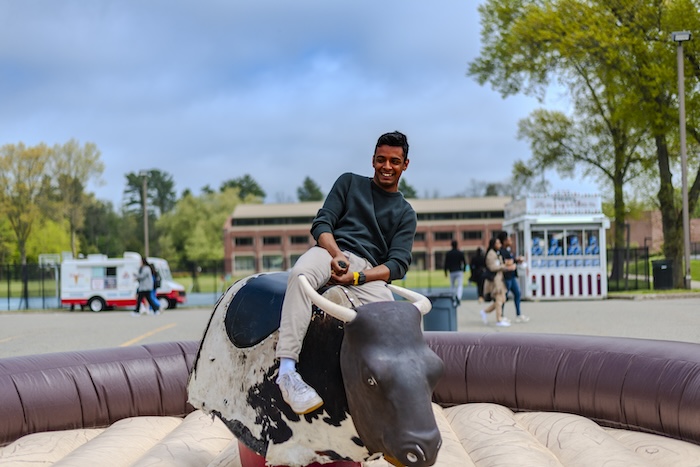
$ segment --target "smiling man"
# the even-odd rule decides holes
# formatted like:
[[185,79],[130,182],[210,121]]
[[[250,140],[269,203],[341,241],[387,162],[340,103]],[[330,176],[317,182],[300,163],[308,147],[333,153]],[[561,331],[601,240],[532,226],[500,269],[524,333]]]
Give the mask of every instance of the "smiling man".
[[417,222],[416,213],[398,190],[400,177],[409,165],[408,152],[409,146],[405,135],[397,131],[379,136],[372,158],[374,174],[371,178],[347,172],[338,178],[312,223],[311,232],[317,243],[299,258],[290,273],[283,305],[276,355],[281,361],[277,381],[284,399],[297,414],[309,413],[324,404],[315,390],[305,383],[296,370],[296,365],[311,318],[311,303],[302,290],[297,277],[304,274],[311,285],[317,289],[329,282],[348,286],[360,302],[356,305],[379,301],[391,301],[394,297],[384,284],[404,276],[411,262],[411,253]]

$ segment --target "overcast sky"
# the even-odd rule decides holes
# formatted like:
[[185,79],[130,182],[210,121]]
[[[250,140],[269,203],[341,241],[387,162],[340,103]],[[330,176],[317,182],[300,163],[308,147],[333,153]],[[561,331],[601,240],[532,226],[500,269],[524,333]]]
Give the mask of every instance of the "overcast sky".
[[[467,64],[479,54],[479,19],[475,0],[431,2],[420,0],[397,0],[338,2],[318,0],[269,0],[247,1],[217,0],[98,0],[0,0],[0,143],[64,143],[72,138],[99,146],[105,166],[102,185],[88,187],[100,198],[121,205],[126,173],[155,168],[173,175],[178,196],[187,188],[198,194],[206,184],[217,190],[222,181],[250,174],[267,193],[266,202],[296,201],[296,189],[308,175],[327,192],[338,175],[347,171],[371,175],[371,154],[379,134],[397,129],[409,135],[411,164],[404,177],[422,196],[452,196],[467,191],[473,180],[501,182],[509,178],[513,161],[530,158],[527,142],[516,140],[517,122],[541,104],[524,96],[504,98],[466,76]],[[555,188],[592,193],[594,184],[555,180]],[[547,105],[564,108],[567,104],[550,95]]]

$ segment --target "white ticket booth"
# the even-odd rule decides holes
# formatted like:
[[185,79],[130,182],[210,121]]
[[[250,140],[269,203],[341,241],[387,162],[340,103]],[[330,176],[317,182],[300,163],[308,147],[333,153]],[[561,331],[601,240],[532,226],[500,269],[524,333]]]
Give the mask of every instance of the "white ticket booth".
[[607,297],[606,232],[610,225],[609,219],[603,215],[600,195],[580,194],[561,192],[550,195],[532,195],[512,201],[505,207],[504,230],[515,235],[515,254],[525,256],[525,262],[517,269],[523,298],[532,300],[599,299]]

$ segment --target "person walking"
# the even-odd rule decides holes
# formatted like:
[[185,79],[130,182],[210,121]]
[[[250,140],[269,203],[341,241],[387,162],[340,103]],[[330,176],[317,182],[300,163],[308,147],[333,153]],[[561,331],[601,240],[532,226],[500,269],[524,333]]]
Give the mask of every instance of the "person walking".
[[298,414],[309,413],[323,405],[323,401],[316,391],[304,381],[296,369],[301,349],[312,315],[312,304],[302,289],[298,277],[303,274],[313,288],[317,289],[327,283],[346,285],[355,295],[361,304],[379,301],[393,301],[393,296],[385,283],[404,277],[411,262],[411,253],[417,225],[416,213],[398,189],[400,177],[409,165],[408,153],[409,147],[406,136],[397,131],[379,136],[371,160],[374,171],[373,178],[346,172],[336,180],[323,205],[312,222],[311,233],[317,243],[300,257],[291,270],[283,303],[276,355],[280,362],[279,372],[276,380],[284,401]]
[[478,302],[481,303],[484,301],[484,270],[486,266],[485,259],[484,249],[479,245],[470,260],[470,282],[474,282],[477,286]]
[[[153,278],[153,287],[151,291],[151,295],[152,301],[160,304],[157,297],[157,290],[160,286],[160,276],[155,267],[153,263],[148,263],[151,270]],[[159,314],[160,312],[156,313],[156,311],[151,304],[150,308],[153,313]]]
[[458,249],[458,242],[454,239],[451,243],[452,249],[447,252],[445,258],[444,270],[446,277],[449,273],[450,287],[450,292],[453,297],[456,297],[458,305],[461,301],[463,293],[463,278],[466,267],[466,261],[463,252]]
[[159,305],[152,297],[152,293],[154,286],[153,274],[150,265],[142,254],[141,256],[141,265],[137,274],[133,274],[138,283],[136,305],[135,309],[132,313],[132,316],[139,316],[141,312],[139,312],[142,300],[146,299],[152,308],[155,315],[160,314]]
[[515,264],[508,265],[504,264],[500,255],[500,251],[502,246],[499,239],[497,237],[490,239],[486,257],[486,269],[484,275],[485,279],[484,286],[484,295],[487,300],[489,299],[493,302],[488,308],[480,310],[480,315],[483,322],[488,325],[488,318],[487,314],[496,311],[496,326],[506,327],[511,325],[508,319],[502,317],[502,308],[506,298],[506,289],[502,274],[506,271],[511,271],[517,268]]
[[[512,240],[506,231],[499,233],[498,237],[502,245],[500,252],[504,263],[508,265],[515,264],[516,268],[511,271],[504,271],[503,276],[506,289],[506,297],[508,292],[512,293],[516,312],[515,322],[520,323],[528,322],[530,318],[521,314],[521,292],[517,272],[517,264],[524,262],[524,257],[520,256],[515,256],[512,250]],[[502,315],[505,316],[505,307]]]

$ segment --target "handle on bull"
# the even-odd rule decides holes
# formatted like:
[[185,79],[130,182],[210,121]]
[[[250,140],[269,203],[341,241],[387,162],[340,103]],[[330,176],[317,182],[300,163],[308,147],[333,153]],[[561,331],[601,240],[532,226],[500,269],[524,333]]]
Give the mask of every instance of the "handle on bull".
[[351,322],[356,316],[356,312],[350,308],[344,307],[335,303],[320,295],[310,284],[304,275],[299,275],[298,279],[303,291],[314,304],[327,313],[339,320],[345,322]]

